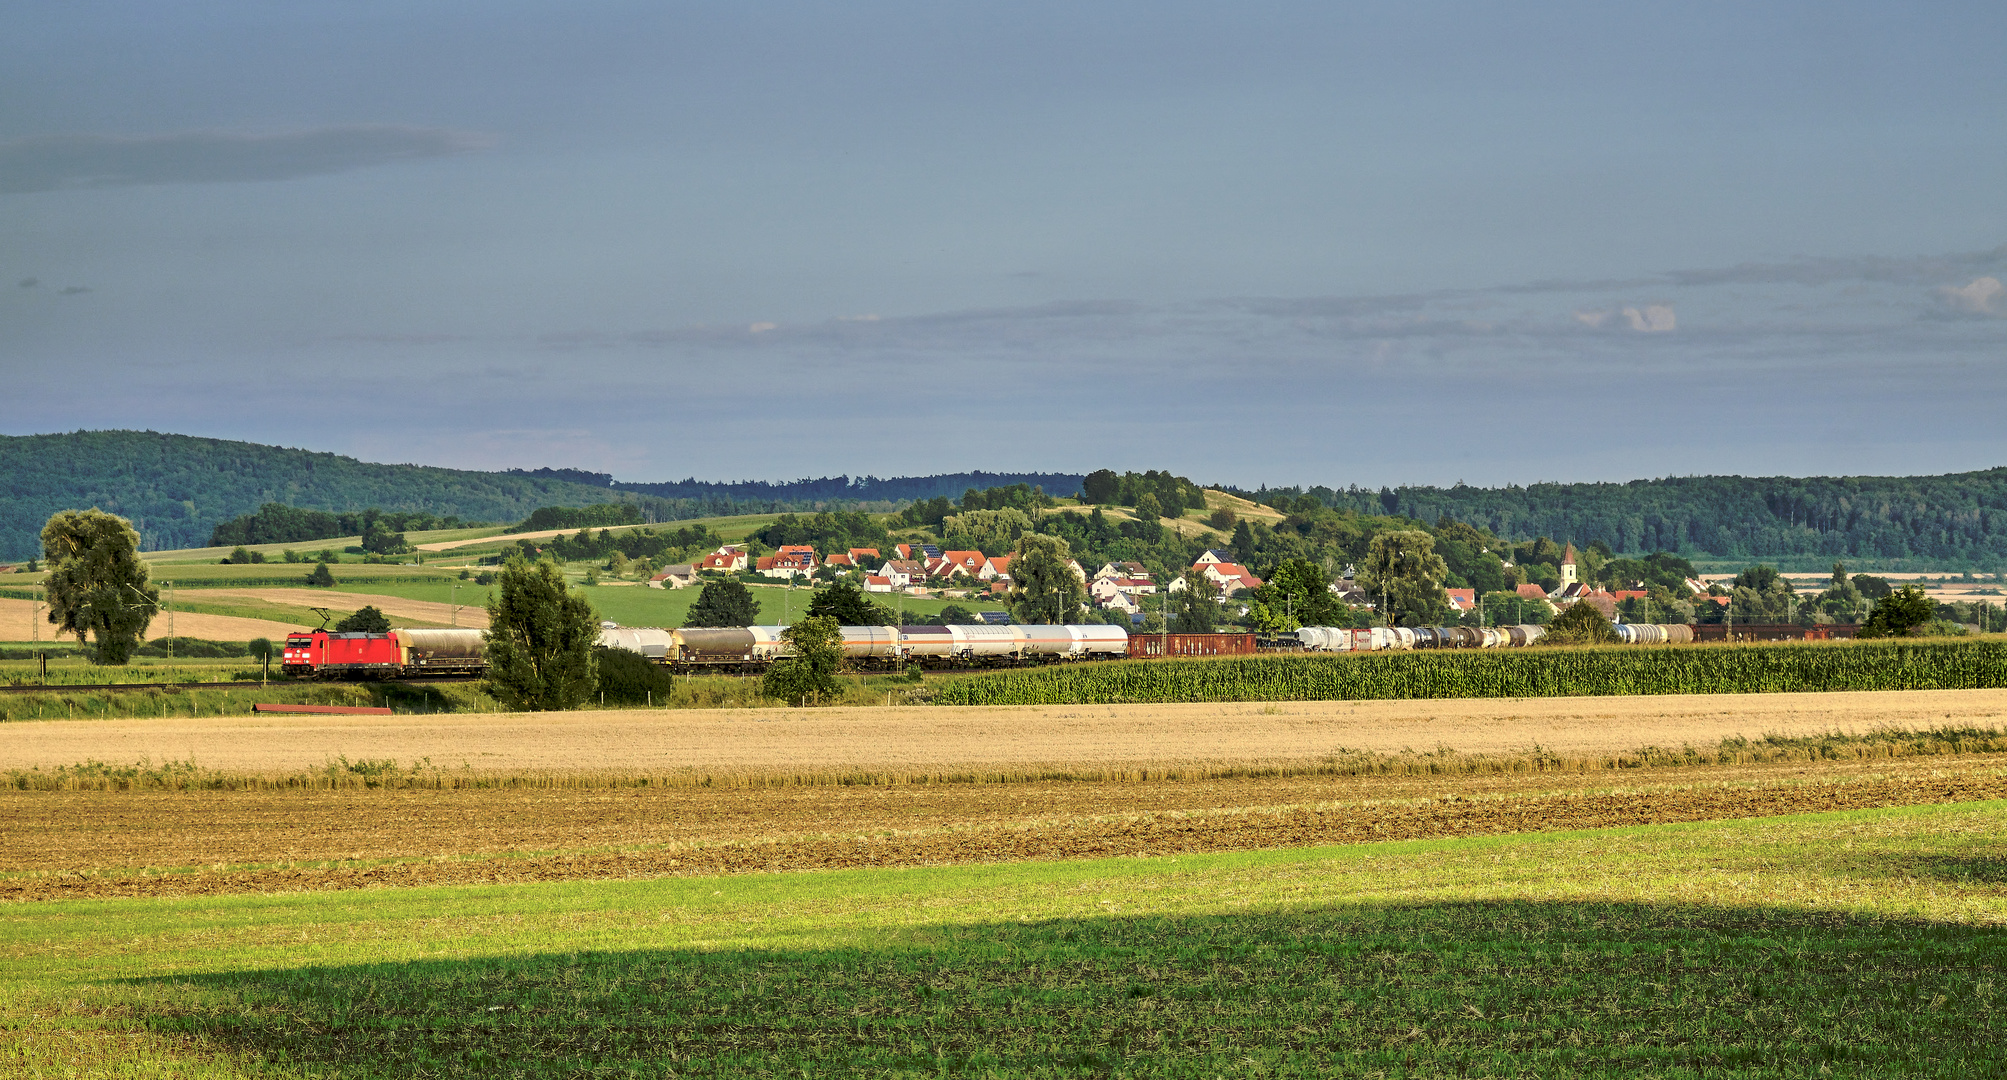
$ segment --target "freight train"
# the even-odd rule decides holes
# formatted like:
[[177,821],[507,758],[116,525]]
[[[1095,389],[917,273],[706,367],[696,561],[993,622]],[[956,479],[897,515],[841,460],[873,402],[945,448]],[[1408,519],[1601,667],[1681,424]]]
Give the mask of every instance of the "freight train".
[[[909,665],[928,667],[994,667],[1086,659],[1117,659],[1129,655],[1129,635],[1121,627],[1101,625],[860,626],[840,628],[845,660],[862,669],[902,670]],[[393,630],[386,634],[303,631],[287,636],[281,670],[293,676],[391,678],[436,675],[479,675],[486,671],[484,630],[472,629]],[[672,629],[603,627],[597,644],[632,651],[672,668],[736,672],[758,670],[793,653],[783,635],[785,626]]]
[[[1526,647],[1540,640],[1545,628],[1532,624],[1487,628],[1447,627],[1301,628],[1294,636],[1264,641],[1251,634],[1130,634],[1120,627],[1105,625],[977,625],[841,626],[843,656],[852,666],[867,670],[900,670],[913,665],[930,668],[976,668],[1135,657],[1192,657],[1245,655],[1259,651],[1366,652],[1418,649]],[[309,631],[288,635],[281,670],[293,676],[385,678],[485,674],[485,632],[476,629],[396,629],[386,634]],[[598,645],[628,650],[680,671],[755,672],[793,653],[782,626],[763,626],[679,629],[604,627]],[[1618,624],[1618,641],[1629,644],[1685,644],[1695,640],[1694,627],[1675,624]]]

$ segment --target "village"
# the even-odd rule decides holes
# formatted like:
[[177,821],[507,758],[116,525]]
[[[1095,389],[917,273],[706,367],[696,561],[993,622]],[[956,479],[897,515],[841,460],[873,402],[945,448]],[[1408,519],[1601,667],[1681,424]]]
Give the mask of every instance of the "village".
[[[744,544],[725,544],[696,562],[665,566],[647,582],[651,588],[678,589],[699,585],[708,577],[735,575],[773,584],[850,579],[866,593],[949,599],[1003,598],[1011,589],[1010,554],[990,555],[971,550],[945,550],[935,544],[899,544],[891,547],[889,557],[875,547],[855,547],[823,555],[810,545],[786,545],[767,555],[751,555]],[[1150,598],[1184,591],[1199,580],[1217,590],[1216,600],[1225,607],[1263,587],[1264,582],[1227,551],[1209,548],[1183,574],[1161,585],[1148,568],[1131,561],[1105,563],[1091,574],[1077,559],[1068,564],[1086,588],[1088,605],[1101,613],[1127,615],[1133,624],[1141,624],[1152,607]],[[1531,620],[1541,622],[1581,602],[1591,605],[1613,622],[1623,621],[1620,608],[1626,600],[1644,600],[1650,594],[1644,589],[1609,589],[1579,581],[1578,554],[1570,542],[1561,557],[1559,587],[1550,590],[1535,582],[1516,585],[1518,598],[1535,603]],[[1368,612],[1377,610],[1377,600],[1359,586],[1355,569],[1348,565],[1328,589],[1343,605]],[[1443,588],[1443,600],[1460,616],[1484,617],[1475,588]],[[1700,578],[1684,582],[1696,601],[1727,605],[1730,597]]]

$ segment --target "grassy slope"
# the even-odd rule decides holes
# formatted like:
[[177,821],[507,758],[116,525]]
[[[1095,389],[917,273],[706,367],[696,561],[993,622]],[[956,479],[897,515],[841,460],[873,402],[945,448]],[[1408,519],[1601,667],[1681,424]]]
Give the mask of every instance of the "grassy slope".
[[976,1074],[1013,1075],[1701,1075],[1984,1075],[1996,1065],[1998,1008],[2007,1003],[2007,891],[2002,882],[2007,804],[1993,803],[1588,832],[1126,860],[493,887],[18,905],[0,923],[0,1069],[22,1076],[80,1071],[146,1075],[578,1075],[589,1070],[697,1075]]

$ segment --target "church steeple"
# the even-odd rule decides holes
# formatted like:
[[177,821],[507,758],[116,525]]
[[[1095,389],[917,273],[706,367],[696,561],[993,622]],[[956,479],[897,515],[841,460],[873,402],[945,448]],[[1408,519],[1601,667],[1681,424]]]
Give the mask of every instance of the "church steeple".
[[1559,568],[1561,583],[1564,588],[1569,585],[1577,583],[1578,579],[1577,566],[1577,553],[1570,541],[1565,548]]

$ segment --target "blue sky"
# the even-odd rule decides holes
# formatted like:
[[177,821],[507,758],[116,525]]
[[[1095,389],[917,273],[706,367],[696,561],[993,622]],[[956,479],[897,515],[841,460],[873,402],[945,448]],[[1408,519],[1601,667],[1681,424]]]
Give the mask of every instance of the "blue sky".
[[461,467],[575,466],[644,479],[1167,467],[1201,480],[1252,484],[1514,483],[1692,474],[1940,472],[2007,464],[2007,288],[2006,7],[1978,4],[1017,4],[345,4],[51,4],[11,15],[0,55],[0,432],[142,427]]

